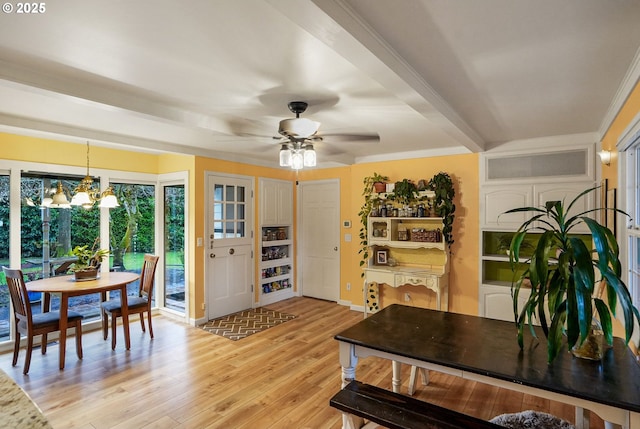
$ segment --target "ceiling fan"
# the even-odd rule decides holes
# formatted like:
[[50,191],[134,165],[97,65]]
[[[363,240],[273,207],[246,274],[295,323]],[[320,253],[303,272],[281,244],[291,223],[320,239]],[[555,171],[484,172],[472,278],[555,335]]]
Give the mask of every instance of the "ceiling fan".
[[331,140],[356,140],[380,141],[378,134],[358,134],[354,135],[344,134],[331,134],[317,135],[321,123],[305,118],[301,118],[300,114],[305,112],[309,103],[302,101],[293,101],[288,103],[289,110],[296,115],[295,118],[284,119],[279,122],[278,133],[287,140],[281,141],[280,158],[280,166],[290,167],[297,170],[303,167],[311,167],[316,165],[316,153],[313,145],[324,140],[323,136],[331,136]]

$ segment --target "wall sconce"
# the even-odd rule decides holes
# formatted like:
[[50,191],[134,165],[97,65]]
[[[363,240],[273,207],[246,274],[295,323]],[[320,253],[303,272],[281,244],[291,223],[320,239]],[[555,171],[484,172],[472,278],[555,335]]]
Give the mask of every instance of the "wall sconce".
[[600,156],[601,162],[604,165],[609,166],[611,163],[612,155],[611,151],[607,150],[603,150],[597,153]]

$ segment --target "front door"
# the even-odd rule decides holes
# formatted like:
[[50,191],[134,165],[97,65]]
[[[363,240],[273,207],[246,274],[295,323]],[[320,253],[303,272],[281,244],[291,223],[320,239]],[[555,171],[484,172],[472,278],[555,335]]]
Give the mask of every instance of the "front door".
[[207,180],[207,289],[207,316],[211,319],[251,308],[253,303],[252,276],[252,227],[253,199],[252,180],[244,176],[217,176],[209,173]]
[[300,182],[301,231],[300,229],[301,245],[300,259],[302,263],[300,274],[302,294],[306,296],[338,302],[340,291],[340,224],[339,215],[340,187],[337,179],[327,181]]

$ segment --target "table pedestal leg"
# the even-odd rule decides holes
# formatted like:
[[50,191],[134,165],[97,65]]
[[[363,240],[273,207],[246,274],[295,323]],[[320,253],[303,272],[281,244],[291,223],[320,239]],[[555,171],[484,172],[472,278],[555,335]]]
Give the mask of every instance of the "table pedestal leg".
[[125,342],[126,350],[130,350],[130,338],[129,321],[128,314],[127,291],[126,284],[121,287],[121,299],[120,297],[121,305],[121,311],[123,322],[123,326]]
[[64,369],[65,363],[66,343],[67,329],[68,307],[68,298],[67,294],[63,293],[61,295],[60,308],[59,312],[60,314],[59,329],[60,327],[59,342],[59,368],[60,370]]
[[402,380],[401,377],[401,363],[397,361],[392,361],[392,388],[393,392],[398,393],[400,393],[401,389]]

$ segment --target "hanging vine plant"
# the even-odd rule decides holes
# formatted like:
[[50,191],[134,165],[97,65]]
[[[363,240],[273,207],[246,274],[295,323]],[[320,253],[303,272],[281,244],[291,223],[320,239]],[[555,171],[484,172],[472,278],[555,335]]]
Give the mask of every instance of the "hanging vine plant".
[[435,195],[433,203],[434,204],[435,212],[438,217],[442,217],[443,221],[443,234],[446,242],[449,247],[454,243],[453,234],[452,234],[455,215],[454,215],[456,207],[453,201],[455,195],[455,191],[452,178],[447,173],[441,172],[429,180],[428,187],[430,190],[434,191]]
[[[361,256],[360,266],[363,267],[368,261],[369,256],[367,232],[368,217],[374,206],[379,200],[378,195],[374,189],[374,184],[378,182],[386,182],[390,179],[388,177],[374,172],[372,176],[368,176],[363,179],[363,185],[364,185],[362,194],[365,200],[358,215],[360,216],[361,226],[359,233],[360,243],[361,247],[359,253]],[[364,272],[362,272],[360,277],[364,277]]]

